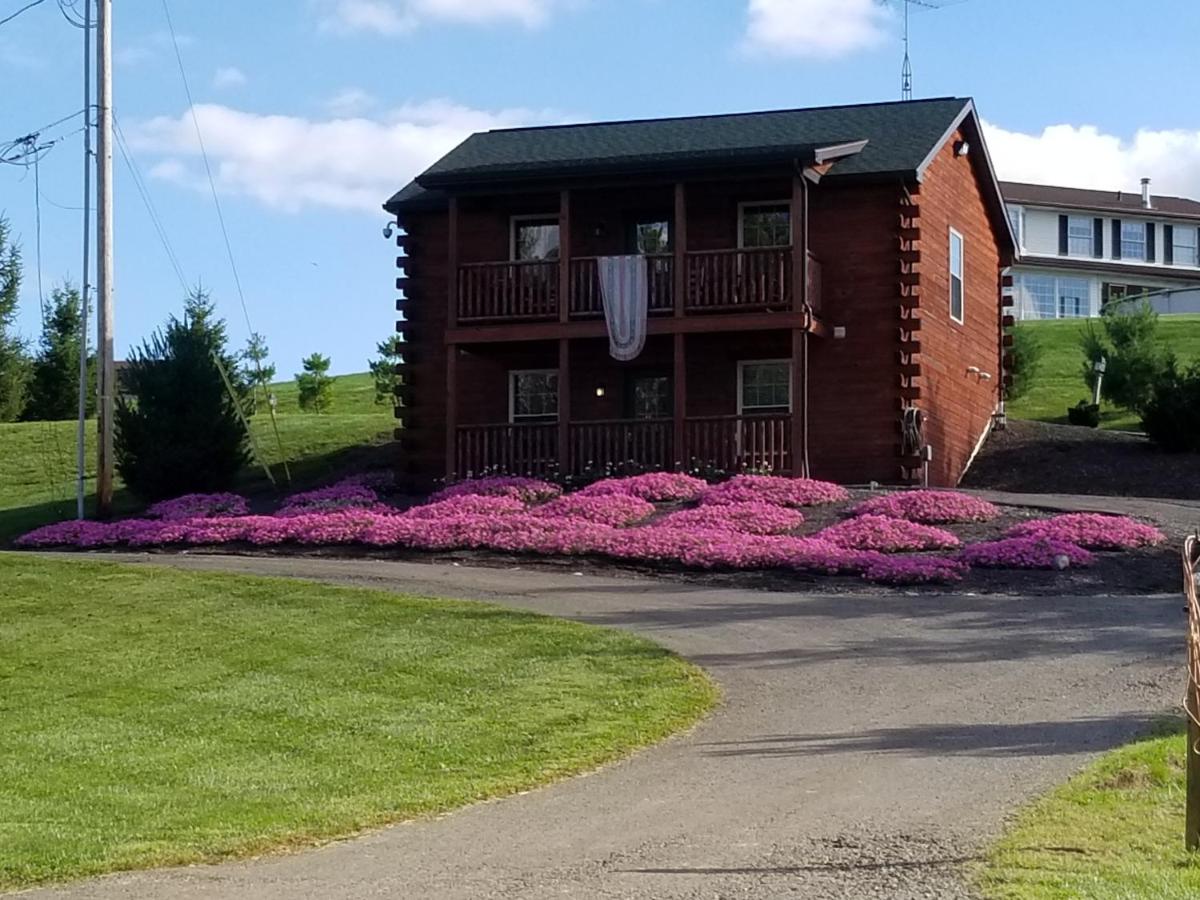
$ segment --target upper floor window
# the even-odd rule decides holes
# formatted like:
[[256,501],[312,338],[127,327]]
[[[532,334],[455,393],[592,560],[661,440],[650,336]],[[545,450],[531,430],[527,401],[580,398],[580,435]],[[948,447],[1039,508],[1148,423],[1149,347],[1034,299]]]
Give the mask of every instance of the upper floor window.
[[1068,254],[1072,256],[1092,256],[1094,247],[1094,220],[1088,217],[1074,216],[1068,216]]
[[744,203],[739,205],[739,248],[754,248],[786,246],[791,244],[790,204],[786,202],[772,202],[768,203]]
[[1140,222],[1121,222],[1121,259],[1146,260],[1146,226]]
[[539,216],[518,216],[512,218],[511,245],[511,259],[516,260],[555,260],[559,258],[559,221],[557,217]]
[[1177,226],[1173,229],[1172,240],[1172,260],[1174,265],[1193,266],[1200,266],[1200,256],[1198,256],[1198,234],[1197,229],[1190,226]]
[[791,411],[791,362],[786,360],[739,361],[738,372],[739,394],[739,412]]
[[951,228],[949,245],[950,269],[950,317],[961,325],[964,321],[964,240],[962,235]]
[[633,249],[636,253],[646,255],[666,254],[670,252],[670,223],[665,220],[653,220],[651,221],[640,221],[634,224],[633,239]]
[[1009,206],[1007,210],[1009,220],[1015,240],[1019,249],[1024,249],[1025,243],[1025,211],[1023,207]]
[[558,371],[553,369],[512,371],[509,373],[510,421],[547,420],[556,418],[558,410]]

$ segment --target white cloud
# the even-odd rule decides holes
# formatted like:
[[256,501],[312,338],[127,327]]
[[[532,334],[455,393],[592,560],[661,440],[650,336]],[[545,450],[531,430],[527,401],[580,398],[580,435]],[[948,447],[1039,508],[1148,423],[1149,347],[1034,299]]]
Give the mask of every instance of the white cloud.
[[[291,213],[317,207],[377,213],[388,196],[475,130],[561,120],[553,112],[511,109],[492,112],[473,109],[440,99],[401,107],[378,119],[344,117],[321,120],[279,115],[261,115],[214,104],[199,104],[195,107],[219,191],[249,197],[271,208]],[[150,167],[151,176],[192,188],[207,190],[191,115],[187,110],[178,117],[160,117],[125,127],[131,143],[137,150],[157,157]]]
[[1046,127],[1039,135],[1007,130],[989,122],[984,122],[985,134],[999,177],[1007,180],[1109,190],[1140,191],[1140,177],[1152,177],[1154,192],[1200,198],[1200,130],[1139,130],[1129,139],[1103,132],[1095,126],[1062,124]]
[[878,0],[749,0],[747,25],[742,48],[749,53],[766,53],[777,56],[832,58],[875,46],[883,40],[891,14]]
[[219,67],[216,71],[213,78],[213,87],[218,89],[231,88],[242,86],[247,83],[247,77],[239,68],[231,66]]
[[[114,59],[119,66],[135,66],[157,59],[160,55],[173,53],[173,45],[170,33],[166,31],[158,31],[121,43],[114,51]],[[196,40],[190,35],[177,33],[176,40],[181,48],[192,46]]]
[[324,105],[331,115],[338,118],[353,117],[364,115],[378,105],[377,99],[370,93],[360,88],[345,88],[325,101]]
[[323,29],[344,33],[369,32],[391,36],[410,32],[425,22],[444,22],[474,25],[483,25],[504,22],[514,22],[531,29],[545,24],[554,7],[562,5],[563,0],[319,0],[323,12],[319,23]]

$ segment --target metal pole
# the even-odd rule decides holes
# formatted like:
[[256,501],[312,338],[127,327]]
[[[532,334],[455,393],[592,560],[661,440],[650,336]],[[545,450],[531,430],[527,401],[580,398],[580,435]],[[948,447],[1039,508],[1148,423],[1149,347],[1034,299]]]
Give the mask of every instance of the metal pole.
[[83,190],[83,251],[81,300],[78,418],[77,427],[77,518],[83,519],[85,510],[86,427],[88,379],[87,351],[88,339],[88,317],[90,277],[92,134],[91,126],[92,120],[91,48],[92,44],[92,0],[84,0],[84,114],[85,120]]
[[102,518],[111,514],[113,489],[113,405],[115,384],[113,325],[113,206],[112,93],[112,0],[99,0],[98,39],[98,202],[99,210],[97,232],[98,272],[98,333],[97,346],[99,370],[97,502],[98,513]]

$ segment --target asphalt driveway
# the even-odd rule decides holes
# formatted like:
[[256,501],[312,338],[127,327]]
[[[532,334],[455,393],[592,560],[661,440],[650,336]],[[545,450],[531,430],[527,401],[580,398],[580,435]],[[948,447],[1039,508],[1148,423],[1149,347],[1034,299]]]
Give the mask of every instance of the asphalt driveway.
[[126,874],[30,895],[78,898],[420,898],[725,898],[966,897],[962,872],[1018,804],[1068,776],[1092,755],[1133,736],[1182,697],[1185,620],[1181,597],[1023,597],[897,594],[865,596],[753,592],[635,579],[380,561],[193,556],[116,558],[204,569],[299,577],[424,595],[480,599],[639,632],[693,659],[711,672],[726,692],[721,709],[693,731],[589,776],[430,820],[405,824],[308,852],[223,865]]

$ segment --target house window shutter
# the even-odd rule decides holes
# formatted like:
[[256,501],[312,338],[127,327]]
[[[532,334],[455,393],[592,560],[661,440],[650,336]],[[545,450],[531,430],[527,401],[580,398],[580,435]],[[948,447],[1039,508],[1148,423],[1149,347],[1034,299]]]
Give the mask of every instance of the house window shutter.
[[1093,254],[1094,258],[1099,259],[1103,257],[1103,218],[1094,218]]
[[1167,265],[1172,265],[1174,261],[1173,257],[1174,227],[1168,223],[1163,226],[1163,262]]
[[1068,237],[1068,216],[1064,215],[1059,215],[1059,246],[1058,251],[1060,255],[1064,256],[1068,255],[1069,246]]
[[1156,233],[1155,224],[1149,221],[1146,225],[1146,262],[1155,262],[1156,258],[1156,248],[1155,243]]
[[1122,258],[1122,246],[1121,242],[1122,232],[1122,223],[1120,219],[1112,219],[1112,258],[1118,260]]

